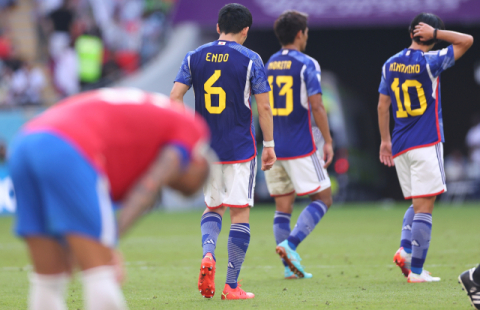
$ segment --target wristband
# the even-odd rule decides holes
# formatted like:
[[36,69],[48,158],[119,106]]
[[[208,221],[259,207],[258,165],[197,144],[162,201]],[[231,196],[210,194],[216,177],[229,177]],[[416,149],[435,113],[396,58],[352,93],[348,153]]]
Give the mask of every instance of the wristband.
[[435,28],[433,34],[433,39],[436,40],[437,38],[437,30],[439,29]]
[[272,141],[263,141],[263,145],[265,148],[268,147],[274,147],[275,145],[274,140],[270,140]]

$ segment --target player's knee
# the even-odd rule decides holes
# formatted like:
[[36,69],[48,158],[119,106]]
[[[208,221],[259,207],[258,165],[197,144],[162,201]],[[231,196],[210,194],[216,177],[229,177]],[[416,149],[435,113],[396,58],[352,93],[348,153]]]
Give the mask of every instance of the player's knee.
[[325,197],[321,199],[328,208],[332,205],[333,201],[332,197],[330,196],[326,197],[325,199]]
[[328,208],[332,205],[333,201],[332,197],[331,195],[320,192],[310,197],[312,201],[319,200],[323,202],[327,207]]

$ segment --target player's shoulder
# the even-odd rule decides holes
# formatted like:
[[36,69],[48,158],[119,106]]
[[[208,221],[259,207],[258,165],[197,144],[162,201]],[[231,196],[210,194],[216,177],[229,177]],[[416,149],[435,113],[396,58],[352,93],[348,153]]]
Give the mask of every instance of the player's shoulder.
[[431,51],[423,53],[423,55],[427,61],[431,61],[438,58],[439,57],[444,56],[448,54],[451,52],[453,57],[453,46],[451,45],[447,47],[439,50]]
[[244,56],[255,62],[257,61],[261,61],[263,65],[263,62],[261,56],[257,53],[250,49],[242,45],[232,41],[227,42],[227,44],[228,47],[235,50]]
[[313,68],[317,71],[321,71],[320,65],[318,61],[314,58],[302,52],[294,50],[289,50],[288,55],[293,58],[302,63],[308,67]]
[[195,54],[200,52],[205,49],[214,46],[217,42],[218,41],[214,41],[212,42],[211,42],[204,44],[200,46],[194,50],[187,53],[187,57]]

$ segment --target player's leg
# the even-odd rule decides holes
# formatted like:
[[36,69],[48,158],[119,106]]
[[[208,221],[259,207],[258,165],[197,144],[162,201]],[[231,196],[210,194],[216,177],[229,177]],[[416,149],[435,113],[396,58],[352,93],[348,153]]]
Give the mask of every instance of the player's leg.
[[[295,193],[291,193],[283,196],[279,196],[275,197],[276,210],[275,212],[273,224],[273,229],[275,240],[277,245],[284,241],[289,237],[291,230],[290,222],[293,209],[293,205],[296,197]],[[284,266],[284,277],[287,279],[296,279],[297,277],[290,269],[286,261],[282,259],[282,262]]]
[[68,281],[67,273],[67,265],[63,248],[53,238],[49,237],[49,233],[45,213],[45,207],[42,202],[41,188],[32,168],[32,155],[39,151],[35,144],[37,137],[33,135],[20,135],[12,144],[9,162],[9,170],[15,189],[17,207],[15,229],[16,233],[26,241],[33,267],[33,271],[30,275],[30,290],[28,304],[29,309],[40,310],[62,310],[67,308],[64,298],[65,289]]
[[296,250],[298,246],[311,232],[327,212],[332,203],[331,190],[330,188],[331,184],[323,162],[320,158],[318,152],[309,156],[292,160],[285,161],[284,167],[291,179],[296,192],[300,195],[309,195],[312,201],[301,213],[294,228],[291,232],[287,240],[277,246],[277,252],[289,265],[292,271],[300,278],[308,278],[313,275],[305,272],[300,262],[301,259]]
[[76,263],[80,266],[84,292],[85,308],[89,310],[97,310],[110,309],[114,310],[121,309],[127,309],[117,278],[115,266],[112,266],[113,257],[113,253],[112,249],[95,240],[75,234],[69,234],[66,239],[75,259]]
[[408,282],[431,282],[440,281],[440,278],[432,277],[423,267],[429,249],[432,226],[432,213],[436,196],[446,190],[443,163],[443,156],[442,143],[433,146],[421,148],[410,151],[412,177],[412,194],[413,206],[415,214],[412,224],[412,253],[411,272],[408,278]]
[[226,189],[226,197],[223,204],[230,207],[231,224],[228,241],[228,261],[226,283],[222,295],[222,299],[244,299],[253,298],[254,294],[245,292],[238,283],[238,279],[248,248],[250,241],[250,227],[249,223],[250,207],[253,207],[253,194],[255,185],[256,167],[256,159],[251,160],[253,161],[238,164],[224,165],[224,173]]
[[462,273],[458,278],[459,283],[462,285],[462,290],[466,291],[468,297],[473,307],[480,310],[480,265],[476,268],[472,268]]
[[[401,245],[394,255],[393,260],[400,269],[405,277],[408,277],[410,272],[411,256],[411,227],[413,222],[414,212],[413,205],[411,205],[404,214],[401,236]],[[394,158],[397,175],[404,197],[408,200],[412,195],[412,182],[411,161],[408,152]]]
[[28,306],[30,310],[66,310],[67,308],[64,297],[69,278],[67,272],[70,268],[64,248],[53,238],[36,236],[31,236],[25,238],[33,266],[34,271],[30,276],[30,283],[29,304]]
[[318,193],[311,195],[310,198],[312,202],[303,210],[298,219],[294,229],[292,231],[288,239],[289,246],[294,250],[298,247],[301,242],[309,235],[327,212],[332,203],[331,190],[330,188],[326,188],[326,189]]
[[419,198],[413,198],[413,204],[415,213],[412,225],[412,251],[411,272],[408,278],[408,282],[425,282],[423,278],[428,277],[428,282],[439,281],[440,278],[431,277],[428,272],[424,271],[423,266],[425,262],[430,243],[432,227],[432,213],[436,196],[431,197]]
[[209,178],[204,187],[204,192],[205,202],[207,206],[201,218],[201,224],[202,244],[203,254],[200,269],[198,284],[198,288],[202,296],[206,298],[212,298],[215,293],[215,277],[216,265],[215,250],[218,237],[222,227],[222,220],[226,209],[223,205],[223,191],[224,187],[223,174],[223,165],[217,164],[212,165]]
[[[266,183],[270,194],[275,200],[276,209],[273,222],[273,227],[274,237],[277,245],[287,239],[291,231],[290,221],[296,195],[291,180],[283,166],[283,161],[279,161],[277,160],[271,169],[265,172]],[[282,258],[282,262],[284,266],[284,277],[287,279],[293,279],[298,278],[290,269],[287,263]]]
[[35,153],[34,169],[41,180],[41,189],[43,201],[46,208],[45,214],[51,234],[65,237],[76,263],[80,266],[83,285],[85,308],[89,310],[112,309],[118,310],[127,308],[117,279],[115,267],[111,265],[112,261],[112,249],[116,243],[116,225],[114,212],[109,190],[108,180],[91,165],[74,147],[64,140],[54,135],[46,134],[39,143],[39,148],[48,148],[48,151]]

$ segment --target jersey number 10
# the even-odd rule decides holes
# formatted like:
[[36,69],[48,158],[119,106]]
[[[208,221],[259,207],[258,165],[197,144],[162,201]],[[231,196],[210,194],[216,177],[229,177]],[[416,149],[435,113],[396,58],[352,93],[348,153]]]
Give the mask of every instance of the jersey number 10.
[[[422,85],[419,81],[415,80],[406,80],[401,86],[403,92],[405,109],[404,110],[400,97],[399,78],[395,78],[391,86],[392,91],[395,93],[395,97],[397,102],[398,109],[396,115],[397,118],[405,118],[409,116],[418,116],[423,115],[427,107],[427,103],[424,91]],[[410,87],[415,87],[417,91],[418,99],[421,107],[412,110],[411,105],[411,99],[407,89]]]
[[[273,116],[288,116],[293,110],[293,78],[292,76],[276,76],[276,83],[279,88],[281,87],[279,92],[279,96],[285,96],[286,105],[285,108],[275,108],[274,102],[273,85],[274,76],[268,76],[268,81],[270,85],[271,90],[269,93],[269,99],[272,111]],[[283,84],[283,87],[280,86]]]

